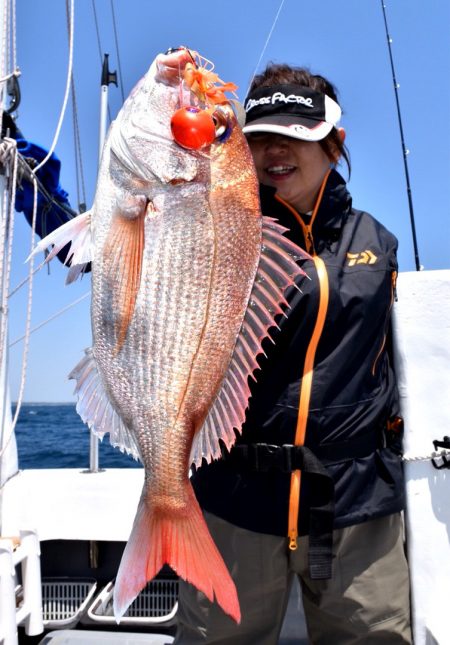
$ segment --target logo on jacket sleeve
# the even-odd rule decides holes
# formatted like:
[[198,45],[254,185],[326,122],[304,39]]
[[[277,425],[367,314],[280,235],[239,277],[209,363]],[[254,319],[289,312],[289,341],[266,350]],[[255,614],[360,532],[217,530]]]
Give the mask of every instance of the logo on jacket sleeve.
[[371,250],[365,249],[367,250],[357,253],[347,253],[348,262],[348,266],[353,266],[357,264],[373,264],[377,261],[377,257]]

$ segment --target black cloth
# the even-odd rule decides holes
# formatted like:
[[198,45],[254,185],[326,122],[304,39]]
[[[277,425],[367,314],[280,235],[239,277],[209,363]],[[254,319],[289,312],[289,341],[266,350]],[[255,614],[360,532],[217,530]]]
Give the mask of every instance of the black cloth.
[[[315,252],[325,263],[329,284],[329,302],[325,323],[316,352],[305,444],[321,460],[334,481],[335,495],[334,528],[340,528],[400,511],[404,508],[404,487],[401,457],[401,437],[397,434],[393,442],[385,431],[387,421],[398,413],[398,396],[390,353],[390,316],[394,295],[397,239],[368,213],[354,209],[344,181],[336,171],[331,171],[312,232]],[[268,342],[263,346],[267,356],[258,358],[261,370],[256,373],[257,383],[251,382],[252,393],[242,434],[237,440],[237,445],[259,443],[278,445],[294,443],[302,377],[306,352],[315,326],[319,300],[318,278],[313,261],[307,260],[301,264],[311,279],[303,279],[300,285],[302,293],[294,289],[287,295],[291,308],[287,317],[279,320],[280,331],[271,331],[276,345]],[[261,472],[236,465],[235,460],[226,458],[201,466],[191,479],[201,507],[243,528],[275,535],[287,535],[290,475],[280,469],[271,469]],[[262,212],[289,228],[287,236],[304,248],[308,248],[301,226],[289,209],[275,199],[273,189],[262,186],[261,191]],[[307,475],[302,478],[298,534],[307,534],[309,530],[312,488],[318,484]]]

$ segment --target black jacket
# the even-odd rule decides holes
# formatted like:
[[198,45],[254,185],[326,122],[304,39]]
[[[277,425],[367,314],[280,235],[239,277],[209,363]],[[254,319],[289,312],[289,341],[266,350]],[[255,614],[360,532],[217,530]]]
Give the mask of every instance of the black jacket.
[[[401,437],[399,432],[386,432],[386,425],[398,412],[398,398],[390,353],[390,316],[395,290],[397,240],[370,215],[352,208],[351,199],[344,181],[336,171],[331,172],[312,231],[312,239],[306,240],[303,228],[286,206],[277,201],[273,189],[261,187],[262,213],[276,218],[289,229],[288,237],[323,260],[326,268],[329,298],[324,326],[316,349],[306,429],[305,443],[323,462],[334,480],[335,494],[335,529],[396,512],[404,508],[403,474],[400,455]],[[237,443],[293,444],[294,440],[306,352],[311,341],[319,309],[319,280],[314,263],[310,259],[302,264],[310,279],[301,281],[302,294],[293,289],[289,295],[291,310],[279,322],[280,330],[272,333],[276,345],[268,342],[264,346],[267,356],[259,359],[261,371],[257,373],[242,434]],[[226,458],[198,468],[192,480],[199,502],[203,508],[239,526],[255,531],[278,535],[287,535],[290,475],[274,468],[261,473],[238,465],[231,459]],[[305,475],[302,480],[298,529],[300,534],[308,533],[312,479]]]

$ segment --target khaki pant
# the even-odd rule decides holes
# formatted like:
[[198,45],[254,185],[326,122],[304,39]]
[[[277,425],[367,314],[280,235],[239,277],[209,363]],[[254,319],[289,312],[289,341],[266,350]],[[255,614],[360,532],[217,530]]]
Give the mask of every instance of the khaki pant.
[[294,575],[298,575],[302,590],[304,608],[310,642],[316,645],[370,645],[374,644],[397,645],[411,643],[409,596],[409,574],[404,552],[402,519],[399,513],[347,528],[334,531],[333,564],[333,576],[331,580],[318,581],[309,579],[307,561],[308,537],[300,538],[297,551],[288,551],[286,538],[257,533],[237,527],[207,512],[205,516],[213,538],[222,554],[236,584],[243,618],[238,626],[216,604],[212,604],[191,585],[181,581],[178,613],[179,625],[175,645],[215,644],[220,645],[275,645],[278,641]]

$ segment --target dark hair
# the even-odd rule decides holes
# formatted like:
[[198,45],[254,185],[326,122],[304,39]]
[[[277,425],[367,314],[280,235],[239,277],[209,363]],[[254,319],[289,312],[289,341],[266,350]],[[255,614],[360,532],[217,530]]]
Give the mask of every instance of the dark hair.
[[[260,74],[255,76],[252,82],[249,92],[262,87],[270,87],[274,85],[285,84],[296,84],[308,87],[327,95],[339,104],[337,97],[337,91],[334,85],[324,77],[320,75],[314,75],[306,68],[296,67],[292,67],[286,64],[281,64],[269,63],[265,70]],[[351,168],[349,151],[343,142],[336,127],[333,127],[329,134],[323,139],[318,142],[331,161],[336,161],[342,155],[347,165],[350,177]]]

